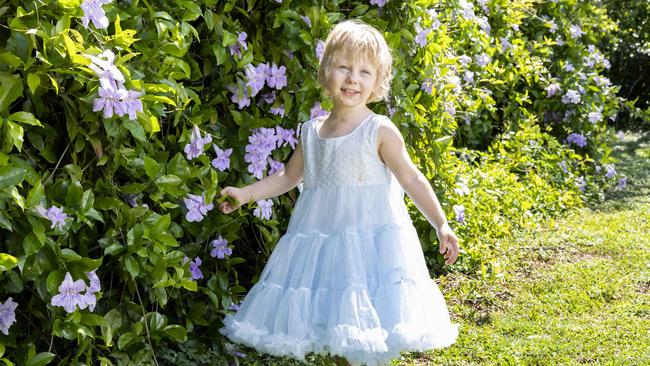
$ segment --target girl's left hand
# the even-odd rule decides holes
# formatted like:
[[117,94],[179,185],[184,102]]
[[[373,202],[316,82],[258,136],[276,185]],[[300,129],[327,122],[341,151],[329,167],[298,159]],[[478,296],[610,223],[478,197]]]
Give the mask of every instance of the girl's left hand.
[[437,231],[437,235],[440,243],[439,252],[444,254],[445,264],[450,265],[454,263],[458,257],[459,251],[458,239],[448,223],[444,223]]

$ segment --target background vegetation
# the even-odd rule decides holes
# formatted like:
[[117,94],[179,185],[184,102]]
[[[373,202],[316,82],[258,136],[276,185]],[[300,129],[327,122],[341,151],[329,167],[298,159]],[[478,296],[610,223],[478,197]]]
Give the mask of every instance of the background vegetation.
[[[625,185],[625,178],[616,172],[611,146],[618,137],[609,123],[623,108],[643,120],[644,112],[616,93],[620,89],[606,77],[611,64],[600,49],[617,35],[617,25],[598,1],[557,0],[421,1],[248,1],[64,0],[40,2],[9,1],[0,8],[0,122],[2,137],[0,161],[0,359],[7,364],[86,363],[121,364],[171,362],[186,364],[228,362],[242,355],[214,331],[256,279],[287,223],[296,192],[265,202],[225,217],[212,208],[222,200],[216,193],[225,185],[242,185],[260,178],[289,156],[300,123],[332,106],[316,87],[319,46],[333,24],[342,19],[359,18],[382,30],[395,53],[395,75],[390,102],[373,105],[375,112],[388,114],[404,135],[414,160],[430,179],[465,249],[454,269],[470,276],[497,277],[505,271],[498,249],[514,229],[603,197],[602,190]],[[430,268],[438,274],[447,270],[435,248],[435,232],[411,207]]]

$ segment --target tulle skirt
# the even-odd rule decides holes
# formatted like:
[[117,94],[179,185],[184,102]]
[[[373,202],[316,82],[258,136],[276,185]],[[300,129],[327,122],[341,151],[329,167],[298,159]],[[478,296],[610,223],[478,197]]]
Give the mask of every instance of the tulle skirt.
[[422,351],[449,346],[456,341],[459,325],[451,323],[444,297],[428,273],[419,240],[403,201],[403,194],[390,184],[375,186],[318,188],[304,190],[298,199],[286,234],[281,237],[262,272],[260,279],[250,290],[236,313],[226,315],[223,327],[219,331],[233,341],[272,355],[292,357],[304,361],[307,353],[327,353],[344,357],[354,365],[386,365],[400,356],[400,351]]

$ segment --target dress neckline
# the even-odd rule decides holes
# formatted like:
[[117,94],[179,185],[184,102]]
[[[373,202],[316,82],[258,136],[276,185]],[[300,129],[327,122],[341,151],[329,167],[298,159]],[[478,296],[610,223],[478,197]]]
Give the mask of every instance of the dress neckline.
[[324,138],[320,136],[319,132],[323,122],[324,122],[324,119],[328,117],[330,115],[323,116],[323,120],[322,122],[318,123],[316,123],[315,129],[316,133],[316,137],[321,140],[334,140],[339,139],[350,136],[351,135],[355,132],[373,116],[376,114],[370,110],[370,113],[359,122],[357,126],[352,130],[346,134],[339,136],[332,137],[328,137]]

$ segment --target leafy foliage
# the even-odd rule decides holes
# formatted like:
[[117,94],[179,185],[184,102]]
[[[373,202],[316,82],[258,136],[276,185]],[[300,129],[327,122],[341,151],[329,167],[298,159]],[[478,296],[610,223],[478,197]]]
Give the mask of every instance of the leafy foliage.
[[[93,362],[108,364],[155,363],[157,350],[165,346],[164,359],[194,361],[181,355],[191,349],[211,349],[200,362],[235,357],[235,352],[214,330],[255,280],[286,225],[297,191],[275,199],[271,219],[254,216],[252,206],[226,217],[208,206],[223,201],[216,193],[225,185],[241,185],[256,181],[245,156],[252,132],[262,128],[298,129],[320,103],[326,110],[332,103],[321,95],[316,78],[318,46],[334,23],[345,18],[360,18],[382,30],[395,55],[395,75],[389,103],[372,105],[375,112],[390,114],[405,136],[413,159],[431,180],[466,249],[458,268],[487,276],[500,271],[493,249],[514,227],[578,204],[615,183],[597,169],[612,163],[609,145],[615,133],[605,123],[625,102],[601,74],[606,64],[591,48],[614,27],[609,17],[590,2],[517,0],[468,1],[388,1],[382,8],[362,1],[308,1],[262,2],[161,0],[101,2],[109,27],[96,29],[94,21],[84,27],[82,0],[30,3],[11,0],[0,11],[0,61],[0,125],[2,136],[0,165],[0,300],[14,298],[18,320],[0,340],[0,356],[5,363],[31,364]],[[68,272],[73,280],[87,281],[94,270],[101,282],[96,309],[78,309],[69,313],[52,302]],[[286,67],[286,87],[267,82],[256,96],[249,84],[250,66]],[[202,143],[196,157],[184,149],[197,141],[195,131],[221,149],[233,149],[228,169],[218,168],[210,162],[217,152]],[[213,258],[211,242],[221,236],[231,245],[233,255]],[[105,94],[110,80],[103,72],[112,75],[116,90],[133,91],[127,111],[126,96],[110,100]],[[435,232],[420,216],[414,216],[425,247],[435,239]],[[293,148],[285,143],[272,149],[270,158],[285,162]],[[585,134],[585,146],[566,145],[562,140],[571,132]],[[427,248],[428,263],[438,272],[443,258]],[[460,181],[467,181],[468,194],[451,194]],[[578,103],[562,101],[569,89],[580,95]],[[463,221],[452,211],[454,205],[467,211]],[[190,209],[187,197],[201,197],[195,208]],[[547,97],[554,82],[563,92]],[[587,180],[581,191],[574,181],[580,176]]]

